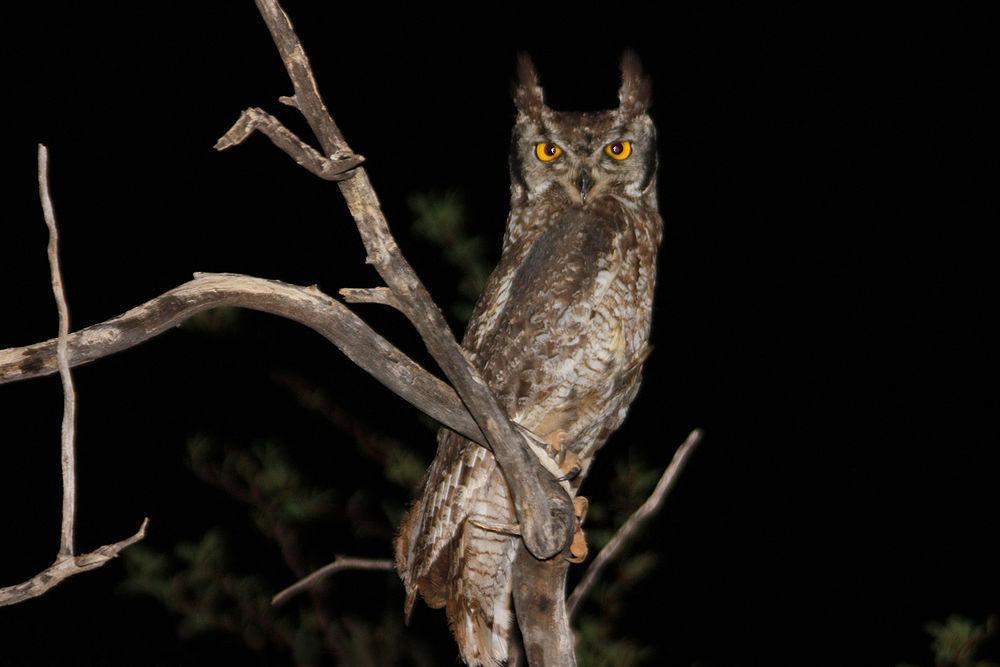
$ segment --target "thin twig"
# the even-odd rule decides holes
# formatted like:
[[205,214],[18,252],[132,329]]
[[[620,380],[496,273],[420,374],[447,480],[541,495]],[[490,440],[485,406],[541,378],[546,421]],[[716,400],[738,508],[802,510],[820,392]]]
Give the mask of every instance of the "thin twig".
[[641,506],[632,514],[595,558],[581,580],[567,600],[568,613],[571,619],[575,616],[583,599],[587,596],[602,573],[610,562],[620,555],[623,548],[635,535],[646,521],[659,511],[688,459],[703,437],[703,432],[699,429],[694,429],[679,448],[651,494]]
[[42,143],[38,145],[38,174],[39,192],[44,219],[49,232],[47,254],[50,267],[52,289],[57,306],[58,318],[57,360],[64,396],[63,418],[61,436],[61,464],[63,484],[62,519],[59,557],[72,556],[74,552],[74,531],[76,499],[75,446],[76,396],[68,359],[69,314],[63,284],[58,251],[58,231],[48,183],[48,150]]
[[49,231],[48,258],[50,266],[52,286],[59,317],[59,335],[56,341],[57,364],[64,391],[64,410],[61,440],[61,461],[63,484],[62,523],[60,537],[60,547],[54,563],[45,570],[23,583],[0,589],[0,606],[11,605],[41,595],[71,576],[100,567],[115,557],[125,548],[144,538],[148,522],[146,517],[135,535],[113,544],[100,547],[94,551],[78,556],[74,555],[74,529],[76,505],[75,452],[75,428],[76,398],[70,371],[69,352],[69,321],[58,255],[58,233],[48,183],[48,155],[46,147],[40,144],[38,148],[38,169],[39,189],[44,218]]
[[390,571],[395,569],[394,562],[390,559],[375,559],[348,557],[337,555],[334,561],[313,572],[280,592],[273,597],[271,602],[272,606],[280,606],[299,593],[317,584],[327,577],[344,570],[367,570]]

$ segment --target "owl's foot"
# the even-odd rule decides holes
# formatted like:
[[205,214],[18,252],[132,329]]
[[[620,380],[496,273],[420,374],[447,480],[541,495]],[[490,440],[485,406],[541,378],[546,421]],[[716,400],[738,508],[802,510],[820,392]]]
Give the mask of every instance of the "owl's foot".
[[566,557],[568,561],[575,564],[583,562],[586,558],[589,551],[584,530],[582,529],[582,525],[589,507],[589,502],[587,498],[582,496],[577,496],[574,500],[574,508],[576,519],[576,525],[572,542],[569,549],[570,555]]
[[468,522],[477,527],[490,532],[498,533],[513,536],[521,536],[521,532],[520,525],[515,523],[499,523],[482,521],[470,516]]

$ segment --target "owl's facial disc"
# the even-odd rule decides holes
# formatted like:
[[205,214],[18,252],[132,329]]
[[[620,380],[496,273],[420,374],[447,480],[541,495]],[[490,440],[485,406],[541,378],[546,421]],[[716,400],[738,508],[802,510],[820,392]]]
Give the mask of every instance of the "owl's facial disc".
[[576,206],[595,207],[610,198],[620,202],[636,201],[646,193],[654,178],[656,165],[655,132],[649,115],[625,116],[616,110],[597,112],[559,112],[546,109],[537,116],[520,114],[514,128],[511,158],[512,194],[527,201],[562,201]]

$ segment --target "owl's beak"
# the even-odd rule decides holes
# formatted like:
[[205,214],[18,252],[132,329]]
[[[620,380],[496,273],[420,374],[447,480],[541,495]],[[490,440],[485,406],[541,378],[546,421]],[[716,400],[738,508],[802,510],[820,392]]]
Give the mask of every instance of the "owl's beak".
[[588,194],[594,183],[592,177],[586,169],[582,169],[579,174],[577,183],[580,193],[582,202],[585,202]]

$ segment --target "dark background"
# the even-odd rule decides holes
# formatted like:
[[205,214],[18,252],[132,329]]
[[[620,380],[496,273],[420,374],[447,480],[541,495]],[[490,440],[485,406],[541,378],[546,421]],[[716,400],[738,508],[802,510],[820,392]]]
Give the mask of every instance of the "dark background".
[[[615,106],[618,58],[624,45],[637,49],[653,79],[661,158],[660,205],[666,222],[653,339],[644,387],[627,424],[601,455],[608,462],[637,442],[661,468],[691,427],[704,427],[706,439],[644,541],[663,555],[655,575],[630,594],[630,634],[657,649],[657,664],[883,664],[930,661],[923,624],[955,612],[979,618],[1000,611],[997,536],[997,390],[996,147],[987,95],[996,85],[996,49],[977,16],[675,11],[653,18],[628,4],[479,14],[350,16],[331,2],[287,2],[331,111],[367,168],[406,255],[442,302],[454,297],[455,283],[432,249],[409,236],[408,194],[452,188],[462,191],[476,231],[499,243],[508,205],[507,159],[514,55],[522,48],[534,55],[550,105],[564,110]],[[52,337],[57,329],[35,181],[35,144],[47,143],[69,303],[75,328],[96,323],[186,281],[194,271],[230,271],[335,289],[377,284],[340,197],[258,137],[222,155],[211,148],[246,106],[263,105],[304,134],[304,124],[275,101],[291,87],[252,2],[67,7],[56,3],[3,15],[0,262],[0,348]],[[297,411],[262,380],[275,367],[296,369],[406,435],[417,415],[307,329],[262,315],[244,339],[207,340],[181,330],[78,371],[80,500],[78,544],[84,549],[123,538],[149,514],[151,543],[165,549],[201,524],[241,510],[200,489],[183,464],[182,441],[207,424],[249,437],[283,427],[335,472],[339,457],[310,421],[289,426]],[[243,654],[225,639],[179,644],[171,616],[153,602],[115,593],[124,572],[118,563],[70,581],[41,599],[0,610],[0,664],[196,664]],[[0,387],[0,585],[19,582],[49,564],[58,544],[60,386],[51,378]],[[358,312],[424,364],[428,358],[402,318],[369,306]],[[378,547],[331,536],[331,551],[379,556]],[[415,632],[445,634],[443,614],[424,611]],[[369,470],[338,471],[335,484],[363,485]],[[431,456],[432,439],[412,442]],[[595,477],[583,493],[601,497]]]

